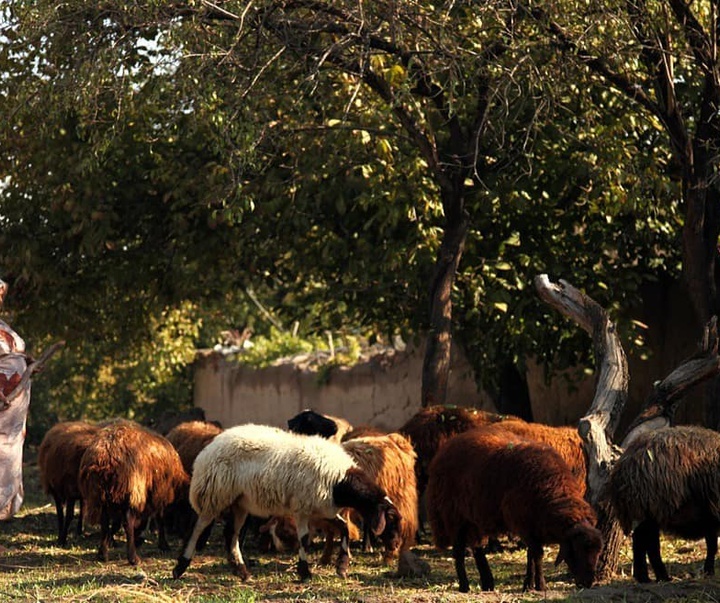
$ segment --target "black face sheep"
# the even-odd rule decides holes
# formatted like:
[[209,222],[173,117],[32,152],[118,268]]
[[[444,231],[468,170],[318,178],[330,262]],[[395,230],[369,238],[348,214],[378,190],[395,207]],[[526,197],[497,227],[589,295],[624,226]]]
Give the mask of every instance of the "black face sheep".
[[579,586],[590,587],[594,579],[594,571],[602,546],[601,533],[595,528],[596,518],[591,506],[584,500],[578,482],[558,453],[548,446],[523,439],[490,425],[455,436],[442,447],[431,464],[427,495],[427,506],[435,544],[441,548],[452,547],[461,592],[468,592],[469,586],[464,561],[466,546],[472,547],[483,590],[494,590],[494,581],[483,547],[489,537],[507,534],[521,538],[527,546],[527,567],[524,588],[545,590],[545,582],[542,569],[543,545],[560,542],[560,552]]
[[[311,576],[307,559],[309,533],[308,524],[312,517],[334,519],[342,507],[356,508],[377,535],[385,531],[388,516],[398,512],[383,490],[361,470],[341,445],[316,436],[303,436],[267,426],[250,424],[231,428],[218,435],[196,458],[190,489],[190,501],[198,516],[195,527],[173,571],[175,579],[183,574],[192,559],[197,541],[202,531],[226,509],[231,509],[234,517],[234,528],[229,561],[242,580],[249,576],[240,547],[239,532],[249,514],[261,517],[292,515],[298,528],[299,546],[298,574],[302,581]],[[338,517],[337,522],[342,534],[341,549],[337,563],[337,573],[345,577],[349,562],[347,525]]]
[[121,521],[126,534],[128,562],[134,565],[140,561],[136,551],[135,537],[136,529],[153,516],[158,519],[159,545],[162,550],[169,549],[165,537],[162,517],[165,510],[178,496],[187,495],[188,477],[174,448],[164,437],[132,421],[118,420],[101,429],[81,458],[79,481],[80,492],[85,502],[87,520],[101,524],[101,539],[99,553],[101,559],[107,560],[111,536],[110,522]]
[[69,527],[74,515],[75,502],[80,500],[80,510],[77,526],[77,535],[82,534],[82,525],[83,505],[78,484],[78,479],[81,457],[101,427],[84,421],[68,421],[56,424],[47,431],[38,449],[38,463],[40,482],[45,493],[53,497],[55,502],[58,524],[58,545],[66,547]]
[[329,415],[322,414],[310,409],[306,409],[288,420],[288,429],[294,433],[306,435],[318,435],[335,442],[341,442],[344,435],[352,430],[352,426],[347,420]]
[[608,487],[609,498],[622,528],[628,534],[632,529],[633,549],[633,575],[638,582],[649,582],[647,556],[658,581],[665,581],[670,579],[660,554],[660,529],[687,539],[705,538],[707,549],[703,572],[713,576],[720,519],[720,434],[712,430],[693,426],[680,426],[659,429],[640,435],[629,444],[611,471]]

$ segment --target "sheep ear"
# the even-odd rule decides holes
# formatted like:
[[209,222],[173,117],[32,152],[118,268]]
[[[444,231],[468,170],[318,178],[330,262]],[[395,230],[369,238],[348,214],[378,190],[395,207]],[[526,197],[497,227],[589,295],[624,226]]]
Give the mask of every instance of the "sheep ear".
[[386,525],[386,512],[387,511],[383,510],[378,513],[377,523],[372,530],[375,536],[377,536],[383,533],[385,529]]

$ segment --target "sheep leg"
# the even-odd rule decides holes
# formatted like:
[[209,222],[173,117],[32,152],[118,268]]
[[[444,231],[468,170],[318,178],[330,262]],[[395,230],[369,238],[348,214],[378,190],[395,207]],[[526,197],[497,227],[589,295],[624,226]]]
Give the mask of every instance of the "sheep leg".
[[309,533],[308,518],[304,517],[300,518],[295,517],[296,521],[299,545],[299,557],[297,567],[297,571],[301,582],[308,580],[311,576],[311,574],[307,558],[307,551],[309,547]]
[[62,534],[59,540],[59,544],[66,547],[70,524],[74,516],[74,511],[75,499],[71,498],[66,501],[65,510],[65,516],[64,521],[62,525]]
[[[654,521],[650,520],[646,520],[638,525],[633,533],[633,552],[635,553],[634,545],[636,534],[641,543],[642,547],[646,553],[654,572],[657,581],[669,581],[670,579],[665,565],[662,560],[660,550],[660,532],[658,524]],[[645,557],[643,554],[642,563],[644,564],[645,580],[638,579],[639,582],[645,581],[649,581],[647,574],[647,565],[645,561]],[[643,577],[642,568],[640,568],[640,576]],[[635,564],[635,555],[632,562]]]
[[336,528],[340,534],[340,548],[336,564],[336,572],[339,576],[344,578],[347,577],[350,556],[349,547],[349,529],[346,521],[342,516],[337,515],[334,521]]
[[467,576],[465,565],[465,557],[467,542],[467,535],[464,526],[459,529],[452,549],[456,573],[458,578],[459,586],[459,591],[464,593],[469,592],[469,582]]
[[165,521],[165,519],[162,513],[161,513],[156,516],[156,520],[158,531],[158,546],[160,550],[164,552],[171,550],[167,539]]
[[64,512],[62,503],[58,497],[54,497],[55,499],[56,512],[58,524],[58,529],[57,544],[60,546],[65,546],[67,541],[63,538],[64,530]]
[[648,521],[639,524],[634,530],[632,536],[633,564],[633,575],[636,581],[642,583],[646,583],[650,582],[647,562],[648,542],[649,536],[647,527]]
[[180,557],[178,557],[176,565],[172,571],[173,578],[178,579],[186,570],[190,563],[195,551],[197,542],[201,534],[215,519],[213,516],[205,515],[200,514],[197,519],[193,530]]
[[713,576],[715,573],[715,559],[718,548],[717,539],[718,537],[716,529],[709,529],[705,537],[706,545],[706,558],[704,564],[704,573],[708,576]]
[[531,590],[544,591],[546,588],[542,565],[543,549],[542,545],[534,544],[529,544],[527,550],[527,564],[526,575],[523,590]]
[[494,579],[483,547],[475,547],[473,550],[473,554],[478,571],[480,575],[481,587],[483,591],[494,591]]
[[246,581],[250,575],[242,555],[241,546],[241,532],[245,524],[248,517],[247,511],[238,505],[234,505],[232,509],[233,513],[233,528],[228,549],[228,558],[234,572],[242,581]]
[[76,533],[78,537],[82,536],[83,530],[84,503],[82,497],[79,500],[79,511],[78,520],[76,528]]
[[140,523],[134,512],[130,509],[126,511],[124,524],[124,528],[126,535],[126,550],[128,562],[133,566],[138,564],[140,560],[137,554],[136,547],[136,528],[139,527]]
[[100,523],[101,527],[99,557],[103,561],[108,561],[108,551],[112,537],[112,533],[110,525],[110,518],[108,508],[103,507],[101,511],[101,516]]
[[323,551],[320,560],[320,565],[326,566],[330,564],[332,559],[332,555],[334,547],[334,533],[327,529],[325,536],[325,541]]

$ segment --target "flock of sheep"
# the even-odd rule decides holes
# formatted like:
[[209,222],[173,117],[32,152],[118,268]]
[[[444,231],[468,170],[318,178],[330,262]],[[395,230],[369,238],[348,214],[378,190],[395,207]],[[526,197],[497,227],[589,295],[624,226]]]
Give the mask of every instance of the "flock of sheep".
[[[247,517],[268,518],[258,531],[270,536],[277,551],[287,547],[298,550],[297,573],[302,581],[311,577],[308,549],[312,535],[321,533],[326,540],[320,563],[330,563],[336,537],[340,542],[335,571],[341,576],[348,574],[350,541],[362,537],[364,549],[380,544],[386,563],[397,561],[399,573],[426,573],[430,568],[409,550],[416,543],[422,499],[436,547],[451,548],[461,592],[470,590],[464,559],[471,549],[484,591],[496,586],[486,555],[488,542],[501,535],[515,536],[528,548],[524,589],[545,590],[542,564],[544,545],[560,544],[558,559],[566,563],[578,587],[591,587],[603,544],[594,510],[586,500],[587,458],[576,428],[552,427],[467,408],[438,406],[421,410],[396,432],[388,433],[369,427],[352,428],[347,421],[306,410],[288,421],[288,430],[251,424],[224,429],[204,421],[181,422],[164,436],[129,420],[117,419],[101,423],[77,421],[58,423],[47,432],[37,454],[42,487],[56,502],[59,545],[66,545],[76,502],[81,502],[76,533],[81,534],[83,520],[101,525],[99,556],[106,561],[115,532],[124,528],[129,564],[140,562],[135,547],[150,519],[157,528],[160,549],[169,550],[165,532],[168,526],[184,535],[183,549],[171,574],[181,577],[219,518],[224,522],[227,557],[234,573],[244,580],[250,575],[242,551]],[[720,434],[700,427],[671,427],[641,435],[629,445],[613,469],[605,497],[625,532],[633,534],[633,575],[640,583],[649,581],[648,558],[657,580],[670,579],[659,552],[661,530],[692,539],[706,538],[705,574],[713,575],[720,518]]]

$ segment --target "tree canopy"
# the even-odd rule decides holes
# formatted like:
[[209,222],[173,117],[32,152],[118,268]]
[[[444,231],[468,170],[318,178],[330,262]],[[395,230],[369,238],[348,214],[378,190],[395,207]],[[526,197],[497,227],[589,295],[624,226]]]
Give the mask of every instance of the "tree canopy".
[[[0,268],[12,287],[7,306],[27,340],[68,339],[67,366],[56,369],[85,383],[61,387],[72,400],[118,396],[118,367],[137,367],[119,409],[162,398],[157,374],[149,387],[138,375],[158,363],[157,351],[213,344],[220,330],[250,323],[258,330],[269,329],[253,298],[287,324],[298,319],[304,332],[351,329],[382,335],[429,332],[435,365],[426,389],[430,400],[442,395],[442,363],[454,334],[469,350],[486,385],[497,386],[498,366],[522,362],[528,353],[569,363],[589,353],[589,343],[544,308],[529,286],[537,273],[568,275],[607,308],[634,304],[642,281],[679,274],[683,204],[674,154],[662,122],[610,79],[588,77],[588,59],[570,37],[587,15],[571,2],[558,3],[561,25],[523,5],[500,2],[482,4],[202,1],[183,3],[74,0],[64,3],[13,1],[5,8],[0,49],[0,142],[0,178],[5,178],[0,207]],[[610,52],[597,23],[584,40]],[[637,57],[617,53],[618,68],[637,68]],[[110,385],[101,396],[99,380]]]

